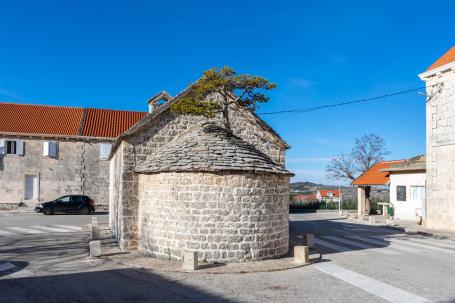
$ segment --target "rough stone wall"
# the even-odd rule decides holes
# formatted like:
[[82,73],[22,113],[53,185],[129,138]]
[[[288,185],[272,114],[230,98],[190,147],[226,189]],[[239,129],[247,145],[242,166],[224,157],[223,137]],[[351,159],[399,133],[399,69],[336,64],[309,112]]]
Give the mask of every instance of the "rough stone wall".
[[[428,95],[433,96],[429,101],[426,108],[427,112],[427,155],[426,208],[426,225],[430,228],[455,229],[455,118],[455,71],[444,72],[440,77],[437,76],[427,82],[427,87]],[[442,82],[443,86],[439,87]]]
[[[117,202],[111,202],[124,210],[122,214],[117,214],[124,217],[125,221],[117,230],[113,229],[122,249],[134,249],[136,246],[137,232],[137,216],[138,200],[137,183],[134,179],[135,175],[133,172],[136,166],[141,164],[146,158],[159,148],[170,141],[190,127],[196,124],[206,120],[206,118],[198,116],[177,115],[167,110],[159,116],[157,121],[153,122],[149,127],[124,140],[123,147],[118,147],[115,153],[122,149],[122,157],[124,160],[123,168],[115,173],[120,174],[123,189],[122,198]],[[250,113],[234,108],[231,112],[231,118],[232,129],[234,133],[245,141],[253,145],[259,150],[266,154],[274,160],[284,165],[284,146],[280,143],[254,121]],[[217,117],[213,119],[219,122],[221,117]],[[111,216],[115,216],[114,215],[111,208]],[[110,221],[118,220],[112,218]]]
[[63,140],[51,140],[58,141],[58,154],[56,159],[42,156],[43,143],[47,140],[24,138],[12,138],[2,137],[2,139],[21,139],[24,143],[24,156],[6,155],[1,156],[0,175],[0,202],[19,202],[25,199],[25,174],[39,175],[39,199],[35,201],[28,201],[31,203],[51,200],[66,194],[86,194],[92,197],[96,204],[108,204],[109,168],[109,161],[99,160],[99,143]]
[[121,182],[122,163],[123,155],[123,142],[119,147],[117,151],[111,159],[110,162],[109,187],[109,208],[110,212],[109,217],[109,225],[114,234],[119,242],[123,239],[122,229],[120,227],[122,224],[122,216],[119,215],[122,213],[122,188],[123,182]]
[[197,251],[201,259],[226,262],[256,260],[278,257],[287,253],[289,240],[288,212],[289,196],[289,176],[284,175],[256,174],[251,173],[239,174],[225,172],[217,174],[211,173],[163,173],[147,175],[139,174],[139,238],[138,249],[158,257],[177,259],[181,259],[183,248]]

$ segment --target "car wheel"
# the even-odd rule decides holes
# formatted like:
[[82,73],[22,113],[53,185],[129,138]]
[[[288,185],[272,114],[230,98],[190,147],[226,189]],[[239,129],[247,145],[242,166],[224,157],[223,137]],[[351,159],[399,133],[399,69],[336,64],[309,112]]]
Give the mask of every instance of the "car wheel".
[[87,207],[83,207],[80,209],[80,213],[83,215],[87,215],[91,212],[90,211]]
[[47,207],[43,209],[43,214],[46,215],[51,215],[52,213],[52,211],[50,207]]

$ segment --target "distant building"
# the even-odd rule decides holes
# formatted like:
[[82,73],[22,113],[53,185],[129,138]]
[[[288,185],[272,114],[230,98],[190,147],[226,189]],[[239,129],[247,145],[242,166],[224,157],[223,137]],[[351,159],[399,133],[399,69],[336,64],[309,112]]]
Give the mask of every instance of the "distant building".
[[317,191],[316,197],[318,201],[330,202],[334,202],[338,203],[340,202],[342,198],[342,194],[340,190],[333,190],[325,189],[321,189]]
[[302,194],[304,195],[300,195],[294,196],[293,200],[296,202],[313,202],[318,201],[317,196],[316,194]]

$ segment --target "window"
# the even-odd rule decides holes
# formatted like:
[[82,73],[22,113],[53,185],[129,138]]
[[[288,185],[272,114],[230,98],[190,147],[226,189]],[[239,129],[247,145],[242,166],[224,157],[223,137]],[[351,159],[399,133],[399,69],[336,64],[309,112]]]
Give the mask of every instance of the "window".
[[83,200],[83,196],[71,196],[71,202],[79,202],[77,203],[83,202],[84,198]]
[[397,201],[406,201],[406,186],[398,186],[396,187]]
[[411,200],[424,200],[425,198],[425,187],[423,186],[411,186]]
[[101,143],[100,146],[100,159],[103,160],[108,160],[109,155],[111,151],[112,145],[113,144],[107,143]]
[[57,202],[62,202],[66,203],[70,202],[70,196],[63,196],[65,197],[60,197],[62,198],[57,199]]
[[6,154],[16,154],[17,144],[17,142],[15,141],[6,141]]
[[47,141],[43,142],[43,156],[45,157],[56,158],[57,156],[57,142],[53,141]]
[[2,139],[1,141],[0,139],[0,154],[13,155],[23,155],[24,153],[24,142],[20,140],[6,140]]

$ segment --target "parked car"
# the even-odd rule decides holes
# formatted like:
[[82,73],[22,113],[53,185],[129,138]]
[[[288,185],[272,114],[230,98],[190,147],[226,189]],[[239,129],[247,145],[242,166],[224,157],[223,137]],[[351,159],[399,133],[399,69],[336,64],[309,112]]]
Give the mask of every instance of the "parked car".
[[79,213],[83,215],[87,215],[95,211],[94,202],[90,197],[83,195],[67,195],[59,198],[53,201],[46,202],[37,204],[35,208],[35,212],[41,212],[45,215],[49,215],[57,213]]

